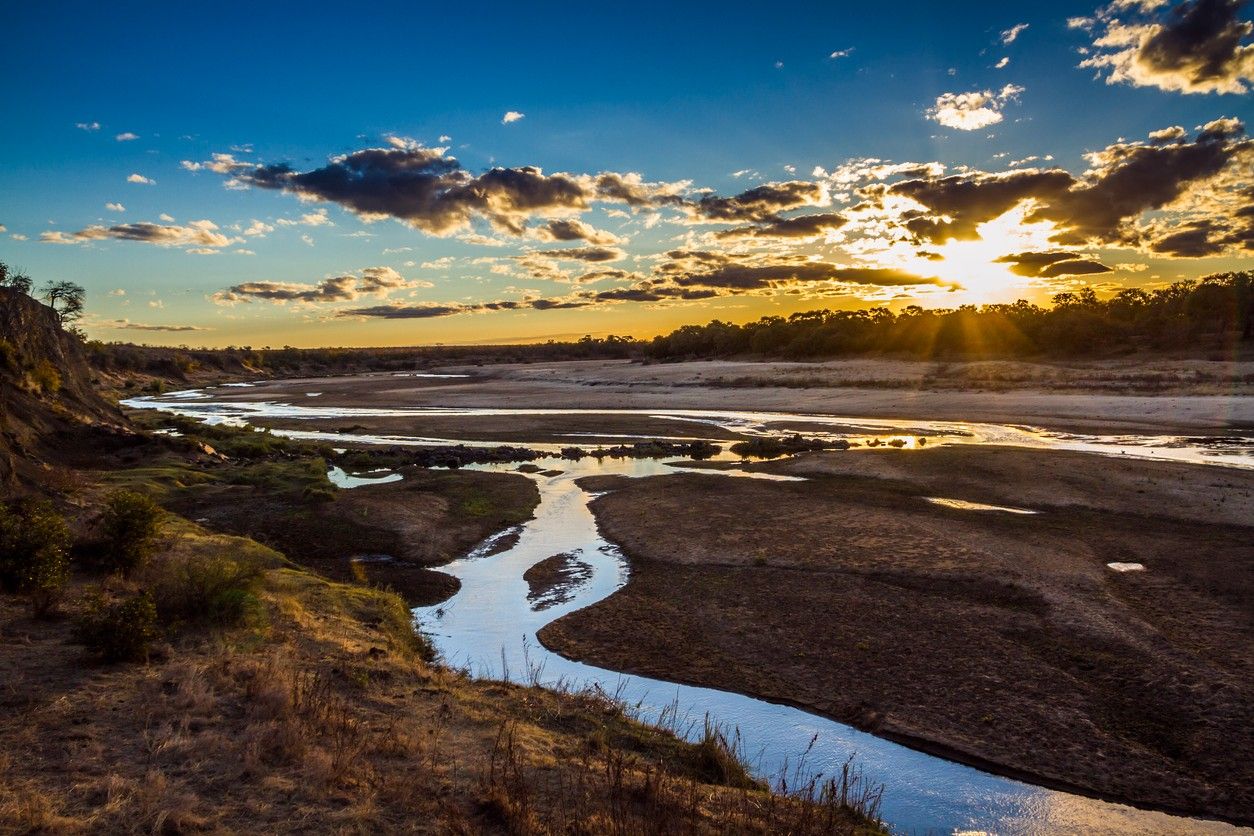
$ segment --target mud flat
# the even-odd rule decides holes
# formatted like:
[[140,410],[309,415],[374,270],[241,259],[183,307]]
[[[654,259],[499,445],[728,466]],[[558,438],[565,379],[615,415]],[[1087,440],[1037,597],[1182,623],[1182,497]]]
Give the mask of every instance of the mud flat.
[[487,537],[529,519],[539,498],[533,482],[520,475],[437,471],[406,468],[404,479],[335,491],[332,497],[317,501],[279,489],[260,490],[250,485],[190,485],[170,499],[169,506],[215,529],[249,537],[270,545],[327,577],[342,581],[357,580],[394,589],[411,606],[426,606],[444,601],[459,590],[456,578],[432,568],[460,556]]
[[[591,504],[602,531],[631,558],[631,579],[621,591],[540,630],[543,644],[564,655],[616,670],[744,693],[805,708],[928,751],[1040,783],[1140,805],[1254,823],[1254,605],[1254,472],[1052,451],[957,446],[879,454],[823,453],[756,467],[807,478],[805,482],[771,482],[684,474],[597,482],[594,489],[611,491]],[[956,508],[927,501],[930,496],[1038,512],[1030,514]],[[1110,562],[1141,562],[1144,572],[1115,573]]]

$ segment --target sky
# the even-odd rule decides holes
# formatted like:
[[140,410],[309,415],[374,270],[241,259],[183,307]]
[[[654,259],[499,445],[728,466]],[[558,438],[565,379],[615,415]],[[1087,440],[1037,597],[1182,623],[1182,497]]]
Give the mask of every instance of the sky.
[[416,3],[324,4],[12,3],[1,9],[0,260],[42,281],[75,280],[89,292],[83,328],[94,338],[157,344],[295,346],[518,342],[614,334],[644,337],[717,318],[736,322],[818,308],[1046,302],[1056,293],[1092,287],[1101,295],[1253,266],[1254,255],[1254,23],[1240,0],[1116,0],[1112,2],[815,4],[704,3],[420,5]]

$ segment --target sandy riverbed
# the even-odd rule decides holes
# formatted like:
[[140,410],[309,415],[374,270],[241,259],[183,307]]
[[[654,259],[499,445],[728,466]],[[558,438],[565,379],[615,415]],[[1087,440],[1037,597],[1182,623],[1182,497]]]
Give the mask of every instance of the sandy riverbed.
[[[1077,432],[1173,432],[1204,433],[1254,425],[1254,362],[1158,361],[1138,366],[1124,360],[1072,365],[1013,363],[946,364],[884,360],[857,360],[810,364],[709,361],[664,364],[600,361],[452,367],[447,371],[470,375],[463,378],[415,378],[384,374],[263,382],[256,386],[215,392],[235,400],[285,400],[319,406],[443,406],[683,409],[747,409],[821,413],[851,416],[1016,423]],[[434,432],[445,427],[416,420],[373,423],[357,419],[347,423],[390,432]],[[458,424],[467,433],[518,430],[518,438],[531,427],[488,426],[479,419]],[[654,432],[656,428],[627,423],[614,427],[617,432]]]
[[[615,489],[592,504],[602,530],[632,557],[632,580],[619,594],[543,629],[541,639],[554,650],[605,667],[732,690],[802,706],[928,750],[1005,772],[1135,803],[1254,821],[1254,778],[1247,755],[1254,745],[1254,527],[1254,472],[1016,449],[953,447],[882,455],[819,454],[765,467],[810,478],[807,482],[726,481],[679,475],[592,486]],[[929,495],[1037,511],[1035,515],[953,509],[928,503]],[[1145,572],[1115,573],[1109,562],[1142,563]]]

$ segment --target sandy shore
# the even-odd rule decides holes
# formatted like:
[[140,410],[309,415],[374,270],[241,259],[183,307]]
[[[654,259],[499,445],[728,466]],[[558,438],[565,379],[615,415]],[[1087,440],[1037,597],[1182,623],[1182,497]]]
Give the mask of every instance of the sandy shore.
[[[263,382],[252,388],[218,389],[217,394],[235,400],[279,400],[321,406],[431,406],[602,409],[744,409],[818,413],[847,416],[1015,423],[1073,432],[1160,432],[1207,433],[1254,426],[1254,362],[1163,361],[1142,366],[1112,361],[1068,366],[1018,363],[945,364],[879,360],[858,360],[814,364],[712,361],[649,365],[626,361],[591,361],[448,368],[466,378],[416,378],[384,374]],[[404,431],[423,431],[424,421],[405,422]],[[459,424],[472,433],[476,421],[468,419]],[[447,429],[435,423],[430,431]],[[400,423],[387,425],[399,432]]]
[[[924,749],[1044,783],[1147,806],[1254,822],[1254,775],[1248,757],[1254,737],[1254,472],[993,447],[949,448],[871,456],[831,452],[764,467],[810,479],[786,483],[679,475],[596,485],[616,489],[592,504],[602,529],[631,556],[632,579],[622,592],[546,627],[540,637],[551,649],[604,667],[732,690],[803,707]],[[953,509],[925,501],[930,496],[1039,511],[1034,515]],[[1116,573],[1109,562],[1142,563],[1146,572]]]

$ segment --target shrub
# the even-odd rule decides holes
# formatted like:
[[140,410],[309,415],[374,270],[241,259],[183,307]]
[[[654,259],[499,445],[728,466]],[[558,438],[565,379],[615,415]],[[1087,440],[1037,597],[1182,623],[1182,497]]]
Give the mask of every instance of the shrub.
[[46,360],[40,360],[30,372],[31,379],[36,387],[44,394],[54,394],[60,389],[62,380],[59,372],[53,364]]
[[58,600],[69,575],[68,564],[69,531],[64,519],[47,500],[27,500],[11,507],[0,505],[0,587],[8,591],[29,594],[35,615],[45,615]]
[[10,342],[0,338],[0,366],[11,371],[16,371],[18,368],[18,356],[16,347]]
[[103,557],[108,567],[128,577],[147,561],[155,548],[162,512],[159,506],[147,495],[121,489],[107,496],[102,522],[104,540]]
[[77,621],[75,632],[76,639],[109,662],[126,661],[143,661],[147,659],[150,644],[157,636],[157,610],[152,596],[146,591],[111,604],[101,596],[90,603],[87,610]]
[[149,573],[149,583],[162,624],[175,628],[187,625],[206,625],[229,626],[239,623],[258,607],[256,592],[264,573],[264,567],[258,562],[245,556],[195,555],[169,558],[158,562]]

